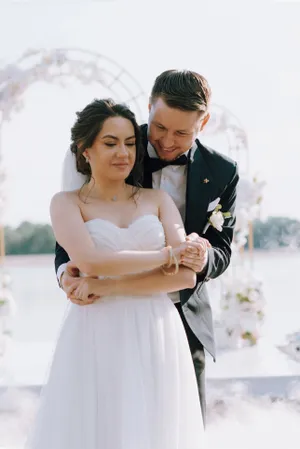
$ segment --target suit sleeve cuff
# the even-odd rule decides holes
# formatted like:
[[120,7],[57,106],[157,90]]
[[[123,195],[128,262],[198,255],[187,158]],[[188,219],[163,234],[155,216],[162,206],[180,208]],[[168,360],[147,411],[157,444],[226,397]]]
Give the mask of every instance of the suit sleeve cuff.
[[197,282],[201,282],[205,280],[206,280],[207,275],[209,268],[209,250],[207,250],[205,256],[205,263],[203,268],[201,272],[197,273]]
[[65,270],[66,270],[67,264],[65,263],[61,265],[60,265],[57,271],[57,278],[60,288],[62,288],[61,281],[61,277]]
[[202,271],[202,272],[205,271],[206,267],[207,269],[208,261],[208,250],[206,250],[204,261],[204,265]]

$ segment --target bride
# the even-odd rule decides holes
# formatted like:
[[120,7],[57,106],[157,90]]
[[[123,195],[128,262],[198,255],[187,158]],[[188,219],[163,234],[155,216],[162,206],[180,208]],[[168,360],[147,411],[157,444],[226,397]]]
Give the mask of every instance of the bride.
[[[164,191],[139,188],[142,168],[142,153],[139,128],[132,112],[124,105],[115,104],[112,100],[94,100],[79,113],[71,132],[71,152],[75,155],[77,171],[87,180],[76,190],[59,192],[53,197],[50,210],[53,229],[56,239],[82,273],[82,277],[69,295],[82,299],[89,294],[90,281],[96,283],[98,278],[109,278],[111,287],[112,280],[124,276],[136,278],[143,272],[153,272],[148,295],[127,296],[116,290],[84,307],[71,303],[57,343],[47,385],[44,390],[35,424],[26,448],[33,449],[199,449],[203,447],[204,439],[200,406],[194,368],[185,332],[178,312],[166,293],[194,287],[196,280],[196,274],[183,266],[185,257],[192,257],[199,244],[185,241],[185,232],[179,212],[171,199]],[[169,286],[159,293],[154,276],[161,270],[169,278]],[[130,174],[133,186],[125,183]]]

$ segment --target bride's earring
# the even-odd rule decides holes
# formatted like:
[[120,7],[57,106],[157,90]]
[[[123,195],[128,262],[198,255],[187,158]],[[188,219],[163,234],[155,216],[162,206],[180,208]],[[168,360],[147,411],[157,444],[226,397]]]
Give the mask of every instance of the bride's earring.
[[86,150],[83,154],[83,155],[85,158],[86,163],[89,164],[90,162],[90,160],[89,155],[87,151]]

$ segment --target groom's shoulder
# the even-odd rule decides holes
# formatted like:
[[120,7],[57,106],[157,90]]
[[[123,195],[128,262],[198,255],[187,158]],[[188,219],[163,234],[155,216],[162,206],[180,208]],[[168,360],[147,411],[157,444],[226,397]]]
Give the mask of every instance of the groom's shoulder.
[[203,144],[198,141],[198,146],[203,158],[204,158],[212,173],[220,174],[221,172],[226,173],[230,173],[233,175],[237,170],[237,162],[228,156],[208,146]]
[[216,164],[219,166],[228,167],[228,168],[233,167],[234,167],[238,164],[233,159],[226,155],[208,146],[203,144],[198,141],[200,150],[201,151],[204,158],[211,163]]

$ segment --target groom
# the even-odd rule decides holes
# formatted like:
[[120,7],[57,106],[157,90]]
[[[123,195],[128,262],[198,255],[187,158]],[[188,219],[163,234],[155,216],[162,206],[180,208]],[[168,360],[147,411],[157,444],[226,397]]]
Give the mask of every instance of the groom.
[[[236,187],[239,180],[236,163],[225,156],[201,144],[197,136],[209,120],[208,108],[211,94],[210,88],[205,78],[199,74],[191,71],[167,70],[156,78],[150,97],[148,125],[141,126],[145,151],[144,170],[144,187],[163,189],[171,195],[182,216],[188,237],[193,240],[200,240],[204,237],[210,242],[211,248],[205,248],[196,262],[191,262],[190,268],[197,272],[197,286],[193,289],[187,289],[170,295],[176,306],[184,325],[192,354],[196,373],[204,423],[206,415],[205,388],[205,357],[204,348],[215,360],[215,349],[212,314],[206,287],[206,282],[219,276],[224,272],[230,263],[231,251],[230,246],[232,241],[235,222],[234,212],[236,199]],[[60,284],[65,291],[72,282],[77,273],[66,265],[69,260],[67,253],[57,243],[56,248],[55,267]],[[224,212],[229,212],[231,216],[226,219],[222,227],[218,230],[210,224],[207,229],[208,220],[218,203]]]

